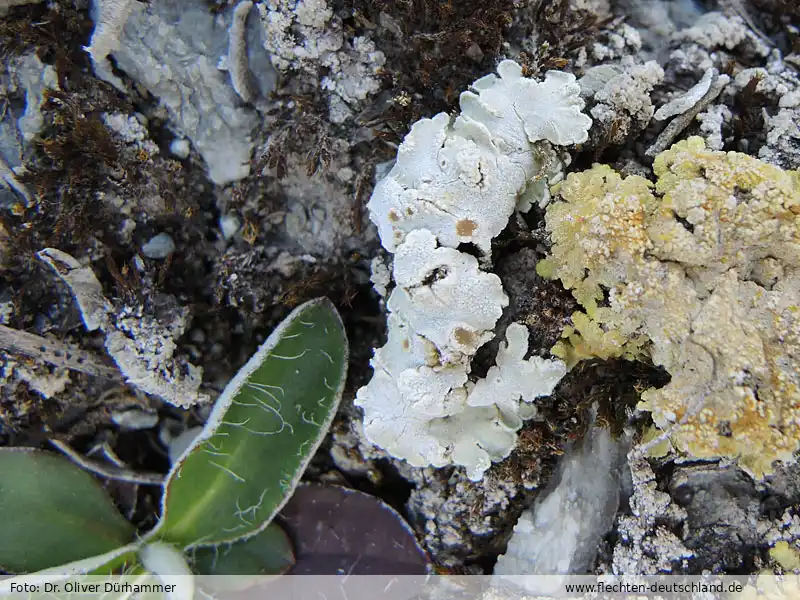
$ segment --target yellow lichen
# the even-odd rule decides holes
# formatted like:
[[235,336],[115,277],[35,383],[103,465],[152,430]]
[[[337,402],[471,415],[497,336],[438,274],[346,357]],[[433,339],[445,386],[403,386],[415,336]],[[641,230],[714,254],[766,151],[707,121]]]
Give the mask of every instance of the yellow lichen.
[[625,337],[620,331],[615,329],[605,330],[598,321],[592,319],[585,313],[577,312],[572,315],[572,326],[565,327],[562,333],[562,340],[556,343],[552,350],[552,354],[563,360],[570,368],[582,360],[590,358],[597,358],[606,359],[624,357],[632,360],[643,356],[642,346],[648,341],[638,336],[631,338]]
[[570,174],[560,187],[560,195],[567,203],[554,203],[547,210],[547,223],[553,242],[553,255],[541,262],[537,268],[541,275],[553,271],[572,292],[592,317],[597,308],[597,302],[603,299],[602,285],[608,287],[615,284],[619,274],[604,268],[611,261],[617,263],[620,271],[631,268],[642,261],[649,244],[644,227],[645,208],[648,201],[652,199],[649,182],[643,178],[635,176],[624,179],[606,165],[594,165],[590,171]]
[[795,546],[791,546],[785,541],[778,541],[769,551],[770,557],[785,571],[789,571],[793,572],[800,571],[800,552]]
[[697,457],[735,456],[742,467],[758,478],[771,471],[773,460],[789,460],[800,444],[800,176],[740,153],[707,151],[701,138],[689,138],[657,156],[654,163],[655,185],[638,176],[622,177],[607,166],[595,165],[591,170],[570,175],[558,190],[562,201],[550,205],[545,220],[553,242],[552,255],[538,266],[540,275],[560,279],[586,311],[575,314],[553,351],[571,364],[588,356],[637,358],[648,354],[654,363],[662,366],[673,376],[667,387],[644,391],[640,407],[651,412],[656,425],[669,433],[676,448]]
[[648,446],[647,456],[651,458],[661,458],[668,455],[673,449],[668,439],[660,440],[661,436],[661,431],[654,427],[650,426],[643,431],[641,442],[643,446]]
[[800,595],[800,576],[789,574],[785,574],[781,576],[777,576],[770,570],[762,570],[757,576],[755,580],[748,583],[741,592],[734,592],[727,596],[730,600],[793,600]]

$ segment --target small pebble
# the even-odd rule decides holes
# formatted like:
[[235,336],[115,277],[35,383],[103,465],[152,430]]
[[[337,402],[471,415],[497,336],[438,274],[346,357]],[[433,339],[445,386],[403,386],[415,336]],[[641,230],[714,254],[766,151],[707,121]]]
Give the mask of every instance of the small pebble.
[[176,139],[171,142],[170,147],[170,152],[175,156],[181,159],[185,159],[189,157],[190,153],[190,145],[187,139]]
[[149,429],[157,425],[159,421],[159,417],[157,413],[151,413],[136,409],[112,412],[111,417],[112,421],[122,429],[127,430],[140,430]]
[[223,216],[219,219],[219,223],[222,234],[225,240],[229,241],[234,237],[241,227],[241,223],[237,216],[231,214]]
[[164,259],[166,258],[175,251],[175,244],[171,236],[166,233],[161,233],[152,238],[142,246],[142,252],[145,257],[152,259]]

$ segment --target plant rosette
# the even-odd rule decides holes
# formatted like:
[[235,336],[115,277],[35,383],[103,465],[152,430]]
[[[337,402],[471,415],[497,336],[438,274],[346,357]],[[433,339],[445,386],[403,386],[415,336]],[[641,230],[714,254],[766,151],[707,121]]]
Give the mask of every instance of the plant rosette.
[[34,449],[2,448],[0,456],[0,570],[25,574],[0,582],[0,594],[30,586],[34,593],[45,591],[44,584],[87,575],[125,574],[139,579],[153,575],[165,582],[176,575],[178,584],[166,593],[175,600],[188,600],[194,596],[194,575],[263,575],[285,573],[294,563],[293,545],[284,531],[272,521],[290,497],[328,430],[337,410],[346,378],[348,347],[344,326],[332,303],[326,298],[309,301],[294,310],[275,330],[224,389],[201,432],[175,462],[163,483],[161,519],[155,528],[138,538],[133,526],[121,516],[105,491],[91,475],[64,458]]

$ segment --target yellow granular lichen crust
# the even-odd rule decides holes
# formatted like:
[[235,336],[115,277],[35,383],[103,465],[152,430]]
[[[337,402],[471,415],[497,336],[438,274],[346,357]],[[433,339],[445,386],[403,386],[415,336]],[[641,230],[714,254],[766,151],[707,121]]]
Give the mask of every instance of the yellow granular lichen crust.
[[800,176],[740,153],[709,151],[701,138],[689,138],[657,156],[654,163],[655,185],[639,176],[622,177],[607,166],[597,165],[585,172],[571,174],[558,189],[561,201],[550,204],[545,221],[553,242],[552,254],[537,266],[541,275],[562,280],[586,311],[575,314],[553,352],[572,364],[586,357],[649,357],[673,376],[667,387],[644,391],[640,407],[651,412],[655,423],[670,434],[675,447],[696,457],[735,457],[749,473],[759,478],[770,471],[773,460],[790,460],[800,443]]

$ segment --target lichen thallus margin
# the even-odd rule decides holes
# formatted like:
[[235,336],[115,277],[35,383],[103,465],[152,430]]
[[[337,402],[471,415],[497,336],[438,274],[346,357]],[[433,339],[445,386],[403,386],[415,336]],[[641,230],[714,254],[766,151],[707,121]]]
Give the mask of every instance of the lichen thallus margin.
[[[342,321],[329,299],[315,299],[295,309],[275,330],[223,391],[201,433],[174,464],[163,485],[162,516],[155,529],[139,536],[91,475],[63,458],[39,450],[15,448],[0,448],[0,568],[12,573],[27,573],[0,583],[0,594],[14,580],[48,581],[63,580],[79,574],[183,575],[188,574],[269,574],[283,571],[293,562],[292,545],[283,530],[271,521],[288,500],[326,433],[337,410],[346,377],[348,345]],[[190,598],[194,590],[183,588],[175,597]]]

